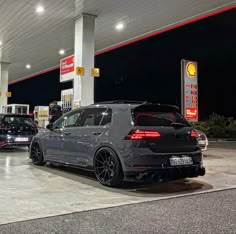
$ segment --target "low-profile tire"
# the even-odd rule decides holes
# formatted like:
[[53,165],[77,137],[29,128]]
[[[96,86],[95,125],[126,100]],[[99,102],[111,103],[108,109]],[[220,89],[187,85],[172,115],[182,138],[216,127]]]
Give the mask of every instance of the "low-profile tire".
[[99,149],[96,153],[94,159],[94,170],[96,177],[101,184],[107,186],[112,187],[116,187],[120,185],[122,183],[123,179],[123,174],[121,164],[119,159],[115,152],[111,149],[107,147],[106,147]]
[[43,166],[45,164],[42,150],[38,142],[33,142],[31,148],[31,153],[30,151],[32,161],[34,165]]

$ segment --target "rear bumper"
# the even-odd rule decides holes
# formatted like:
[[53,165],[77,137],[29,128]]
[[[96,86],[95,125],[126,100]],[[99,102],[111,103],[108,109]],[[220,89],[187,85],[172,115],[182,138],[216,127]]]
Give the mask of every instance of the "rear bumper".
[[[31,135],[18,136],[12,135],[0,135],[0,148],[8,148],[16,146],[18,147],[21,146],[23,147],[28,146],[30,145],[33,138],[33,136]],[[27,138],[29,140],[25,141],[19,141],[19,137]],[[18,140],[15,139],[18,138]]]
[[[170,180],[182,178],[202,176],[205,174],[205,169],[203,166],[203,155],[201,150],[199,149],[195,151],[189,152],[165,153],[154,153],[147,149],[143,149],[141,150],[139,149],[135,151],[129,151],[130,154],[126,157],[123,157],[122,163],[124,175],[126,179],[130,179],[143,180],[147,179],[158,180]],[[170,158],[176,157],[181,158],[186,157],[186,156],[192,159],[192,163],[190,164],[171,165]]]
[[205,175],[205,168],[200,166],[201,165],[193,165],[191,166],[174,167],[162,168],[151,169],[149,170],[145,170],[141,172],[126,172],[125,175],[125,180],[148,181],[152,182],[153,181],[165,181],[178,179],[187,178],[191,178]]
[[192,158],[193,163],[188,166],[201,165],[202,165],[203,155],[202,157],[202,152],[200,149],[195,151],[189,152],[182,152],[160,153],[154,153],[149,150],[144,148],[145,149],[131,150],[129,151],[127,156],[122,157],[123,161],[123,171],[131,172],[132,171],[144,171],[145,169],[168,168],[168,167],[173,168],[170,164],[170,158],[174,156],[179,157],[187,156]]

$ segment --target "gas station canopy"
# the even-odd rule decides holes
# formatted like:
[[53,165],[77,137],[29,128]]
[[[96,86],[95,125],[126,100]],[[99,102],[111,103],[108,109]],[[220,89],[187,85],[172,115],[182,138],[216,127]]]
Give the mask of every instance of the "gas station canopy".
[[[9,75],[10,82],[21,78],[58,65],[61,58],[70,55],[74,53],[74,41],[75,19],[83,13],[96,15],[95,38],[95,51],[100,52],[111,47],[121,44],[133,39],[186,22],[217,11],[232,8],[236,5],[236,0],[197,0],[199,1],[185,0],[116,0],[43,0],[0,0],[0,62],[10,62]],[[64,49],[65,54],[61,55],[58,53],[60,49]],[[29,65],[27,70],[26,64]]]

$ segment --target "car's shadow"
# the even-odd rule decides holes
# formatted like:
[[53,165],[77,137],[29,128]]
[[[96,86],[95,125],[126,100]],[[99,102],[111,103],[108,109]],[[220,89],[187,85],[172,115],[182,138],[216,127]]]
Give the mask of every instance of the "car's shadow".
[[35,166],[31,163],[30,164],[34,167],[52,174],[52,176],[59,176],[68,179],[97,188],[108,191],[122,194],[131,196],[150,197],[156,197],[161,196],[165,197],[168,196],[177,195],[190,194],[196,192],[200,192],[209,190],[213,188],[212,185],[205,183],[201,181],[197,180],[197,178],[191,179],[184,179],[172,181],[164,182],[157,182],[150,184],[143,182],[125,182],[117,188],[112,188],[101,185],[97,180],[93,172],[85,171],[80,169],[63,166],[57,166],[49,164],[45,166],[41,167]]

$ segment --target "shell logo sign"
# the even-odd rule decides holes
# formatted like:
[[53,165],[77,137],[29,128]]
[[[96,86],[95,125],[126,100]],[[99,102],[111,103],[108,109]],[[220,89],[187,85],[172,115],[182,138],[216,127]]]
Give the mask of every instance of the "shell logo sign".
[[197,70],[196,66],[193,62],[189,62],[188,64],[187,62],[186,69],[187,74],[190,78],[194,78],[196,75],[197,74]]
[[191,61],[183,59],[181,61],[181,93],[182,99],[181,97],[182,103],[182,113],[188,121],[195,122],[199,121],[198,120],[198,66],[196,61]]

